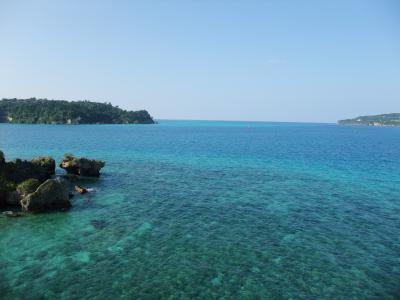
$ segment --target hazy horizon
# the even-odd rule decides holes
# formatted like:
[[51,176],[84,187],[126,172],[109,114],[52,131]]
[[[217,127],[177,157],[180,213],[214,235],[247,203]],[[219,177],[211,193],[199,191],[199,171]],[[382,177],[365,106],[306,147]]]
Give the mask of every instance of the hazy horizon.
[[78,1],[6,1],[0,1],[0,36],[4,46],[0,48],[0,98],[44,98],[74,101],[86,99],[98,102],[108,102],[129,110],[147,109],[155,119],[191,120],[264,121],[334,123],[340,119],[353,118],[358,116],[400,112],[400,3],[396,1],[336,1],[332,4],[312,1],[288,1],[283,3],[274,1],[203,2],[163,1],[146,2]]

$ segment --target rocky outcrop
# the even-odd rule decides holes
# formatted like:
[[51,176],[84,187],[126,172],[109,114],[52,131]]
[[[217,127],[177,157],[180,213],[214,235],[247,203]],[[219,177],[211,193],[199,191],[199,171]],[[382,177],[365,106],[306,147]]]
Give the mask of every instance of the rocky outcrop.
[[19,184],[16,189],[16,192],[23,197],[27,196],[27,195],[32,193],[35,192],[40,185],[40,181],[36,179],[32,178],[31,178]]
[[98,160],[92,160],[85,158],[77,158],[70,155],[65,155],[60,165],[60,167],[66,170],[68,174],[72,174],[76,175],[92,177],[100,177],[100,170],[105,166],[105,162]]
[[[30,212],[41,212],[53,210],[64,209],[71,207],[70,199],[72,194],[68,192],[67,182],[60,178],[50,179],[55,173],[55,161],[50,157],[38,157],[29,161],[18,159],[8,162],[5,160],[3,152],[0,151],[0,207],[6,208],[10,207],[21,207],[23,211]],[[60,167],[66,169],[69,174],[74,174],[84,176],[100,176],[100,169],[104,167],[105,163],[97,160],[91,160],[84,158],[76,158],[70,155],[65,155]],[[76,185],[75,190],[79,193],[84,194],[90,190]]]
[[76,185],[74,189],[76,190],[74,191],[80,194],[84,194],[88,192],[88,191],[87,189],[80,186]]
[[6,204],[10,206],[16,206],[20,205],[20,201],[25,197],[30,194],[36,191],[36,190],[40,185],[40,181],[36,179],[32,178],[27,180],[26,180],[18,185],[17,186],[15,191],[9,192],[7,197],[6,200]]
[[70,208],[71,204],[69,200],[69,195],[66,182],[59,178],[55,179],[49,179],[47,180],[37,188],[35,192],[29,194],[22,199],[20,203],[23,210],[29,212],[41,212],[45,211]]
[[3,165],[5,163],[5,159],[4,154],[0,149],[0,165]]
[[15,190],[16,186],[16,184],[8,179],[5,174],[6,164],[4,154],[0,149],[0,207],[7,205],[7,200],[10,193]]
[[50,178],[51,176],[55,174],[55,161],[50,157],[37,157],[30,161],[18,159],[8,162],[3,162],[1,173],[9,180],[16,183],[19,183],[32,178],[36,179],[42,182],[43,181]]
[[[50,157],[35,157],[37,158],[33,158],[30,162],[38,168],[40,168],[42,178],[48,179],[49,178],[55,174],[55,172],[56,164],[54,159]],[[40,177],[36,179],[40,180]]]
[[[22,196],[18,190],[17,191],[18,184],[25,182],[21,187],[22,188],[27,186],[30,184],[34,184],[37,189],[38,183],[43,182],[55,174],[55,161],[50,157],[38,157],[31,160],[30,161],[18,159],[12,161],[6,162],[3,151],[0,151],[0,206],[14,206],[19,205],[19,201],[21,200]],[[32,180],[28,183],[24,181]]]
[[4,204],[7,206],[19,206],[21,199],[22,199],[20,194],[16,191],[12,191],[7,194],[4,201],[6,202]]
[[[15,191],[16,185],[15,183],[10,181],[2,174],[0,169],[0,207],[2,206],[6,206],[11,193],[14,191]],[[1,165],[0,167],[1,169]]]

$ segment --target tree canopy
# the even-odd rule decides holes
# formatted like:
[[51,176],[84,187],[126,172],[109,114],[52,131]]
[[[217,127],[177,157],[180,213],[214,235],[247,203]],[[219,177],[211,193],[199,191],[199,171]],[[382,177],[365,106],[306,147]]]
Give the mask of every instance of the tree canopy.
[[51,124],[153,124],[154,120],[146,110],[132,111],[124,110],[109,103],[103,103],[87,101],[74,101],[39,99],[34,98],[26,99],[15,99],[4,99],[0,100],[0,122],[5,123]]
[[340,120],[338,122],[339,124],[350,125],[358,125],[379,126],[400,126],[400,113],[393,113],[389,114],[374,115],[368,116],[360,116],[356,118],[352,119]]

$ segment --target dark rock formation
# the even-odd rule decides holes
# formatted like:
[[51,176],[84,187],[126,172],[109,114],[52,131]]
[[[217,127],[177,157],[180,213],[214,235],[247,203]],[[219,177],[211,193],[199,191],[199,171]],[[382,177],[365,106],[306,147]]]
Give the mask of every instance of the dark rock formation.
[[21,201],[21,206],[24,211],[35,212],[40,212],[59,209],[66,209],[71,207],[71,204],[69,200],[69,195],[66,183],[62,180],[58,178],[59,179],[49,179],[39,186],[36,191],[24,197]]
[[[0,150],[0,206],[14,206],[19,205],[19,201],[23,198],[20,192],[27,188],[32,184],[29,191],[33,189],[37,188],[38,184],[50,178],[55,172],[55,160],[49,157],[41,157],[35,158],[30,161],[18,159],[8,162],[5,161],[4,153]],[[17,190],[18,184],[19,184],[27,180],[32,180],[22,184],[19,191]],[[25,195],[26,191],[24,191]]]
[[4,153],[0,150],[0,207],[3,206],[7,205],[7,199],[9,195],[9,193],[15,190],[16,184],[8,179],[5,175],[6,164],[5,159]]
[[[49,178],[53,175],[55,174],[55,170],[56,164],[54,159],[50,157],[36,157],[31,160],[31,163],[41,170],[41,174],[42,178],[45,178],[45,180]],[[36,179],[40,180],[42,179],[38,178]],[[31,177],[34,178],[36,177]]]
[[35,192],[40,185],[40,181],[36,179],[32,178],[27,180],[26,180],[18,185],[16,191],[23,197],[27,196],[27,195],[32,193]]
[[42,182],[50,177],[55,174],[55,161],[50,157],[37,157],[30,161],[18,159],[8,162],[3,163],[1,172],[7,179],[16,183],[19,183],[28,179],[34,178]]
[[105,228],[107,225],[108,224],[107,221],[103,220],[91,220],[91,224],[94,228],[99,230]]
[[100,177],[100,170],[105,166],[105,162],[98,160],[91,160],[84,158],[76,158],[71,155],[66,154],[64,157],[60,165],[60,167],[66,170],[68,174],[72,174],[76,175],[92,177]]
[[5,198],[5,205],[10,206],[18,206],[20,204],[20,200],[22,199],[21,195],[16,191],[11,191],[13,192],[9,192]]
[[2,206],[6,206],[11,193],[14,191],[15,191],[16,185],[14,182],[10,181],[2,174],[1,173],[1,165],[0,168],[0,207]]
[[4,154],[0,149],[0,165],[4,164],[5,163],[5,159]]
[[[51,210],[64,209],[71,207],[70,199],[72,194],[68,192],[67,184],[62,178],[50,179],[55,173],[55,160],[49,157],[41,157],[35,158],[29,161],[25,160],[17,159],[13,161],[7,162],[2,151],[0,151],[0,207],[16,207],[21,206],[22,210],[28,212],[42,212]],[[70,155],[65,155],[60,167],[66,169],[69,174],[74,174],[84,176],[99,176],[101,168],[104,167],[105,163],[97,160],[91,160],[84,158],[75,158]],[[90,191],[82,187],[76,185],[75,190],[82,194]],[[17,216],[10,213],[6,216]]]
[[30,194],[36,191],[36,190],[40,185],[40,181],[36,179],[32,178],[27,180],[26,180],[21,183],[17,185],[16,190],[9,193],[8,192],[8,196],[6,199],[6,204],[10,206],[17,206],[19,205],[21,200],[29,194]]

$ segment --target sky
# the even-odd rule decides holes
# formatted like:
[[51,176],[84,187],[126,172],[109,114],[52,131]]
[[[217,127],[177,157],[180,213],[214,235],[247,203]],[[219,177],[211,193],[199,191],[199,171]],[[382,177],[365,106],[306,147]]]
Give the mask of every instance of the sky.
[[318,122],[335,122],[340,119],[372,114],[400,112],[400,0],[274,1],[218,1],[160,1],[144,1],[36,0],[32,1],[0,0],[0,98],[39,98],[109,102],[129,110],[146,109],[157,119],[238,120]]

